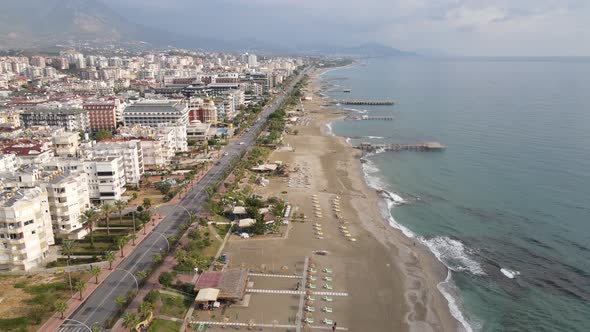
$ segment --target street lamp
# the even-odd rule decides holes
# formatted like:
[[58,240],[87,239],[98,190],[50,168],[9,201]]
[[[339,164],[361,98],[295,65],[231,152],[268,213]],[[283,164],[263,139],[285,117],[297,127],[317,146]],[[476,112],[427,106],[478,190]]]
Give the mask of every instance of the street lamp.
[[137,290],[138,292],[139,290],[138,281],[136,277],[130,272],[127,270],[121,268],[117,268],[116,270],[120,270],[127,273],[128,274],[132,277],[133,277],[134,280],[136,284]]
[[167,243],[168,253],[170,250],[170,245],[169,240],[163,235],[165,234],[156,231],[152,231],[152,233],[154,233],[158,235],[163,238],[166,242]]

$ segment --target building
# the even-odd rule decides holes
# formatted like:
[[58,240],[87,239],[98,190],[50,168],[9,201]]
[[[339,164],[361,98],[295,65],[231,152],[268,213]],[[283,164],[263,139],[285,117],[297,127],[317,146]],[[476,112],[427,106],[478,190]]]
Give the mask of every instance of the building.
[[84,171],[88,176],[88,182],[90,201],[100,203],[111,203],[115,201],[120,200],[125,190],[126,181],[123,158],[121,157],[97,157],[84,162]]
[[19,164],[16,155],[12,154],[0,154],[0,172],[10,172],[8,173],[14,172],[17,168]]
[[15,142],[15,143],[4,148],[0,149],[0,152],[4,154],[13,154],[17,159],[17,164],[22,165],[37,165],[46,162],[53,157],[54,153],[51,149],[47,148],[44,144],[35,142]]
[[184,125],[177,125],[173,123],[167,124],[159,124],[157,130],[157,136],[161,135],[165,136],[170,143],[172,148],[174,152],[183,152],[188,151],[187,132],[187,126],[183,124]]
[[139,140],[105,140],[99,142],[95,145],[92,148],[91,154],[95,157],[122,157],[126,183],[138,186],[144,171],[144,162],[143,151]]
[[91,101],[86,101],[83,106],[83,109],[89,111],[89,127],[90,131],[95,132],[102,130],[107,130],[112,131],[116,129],[117,125],[122,119],[122,115],[119,108],[120,103],[118,99],[105,101],[99,101],[95,100]]
[[170,156],[168,152],[165,152],[164,144],[162,139],[148,138],[142,138],[140,142],[142,148],[144,161],[144,167],[150,169],[158,169],[163,168],[170,163]]
[[143,100],[127,106],[123,112],[123,121],[126,126],[131,126],[135,124],[139,124],[145,126],[157,127],[158,124],[165,123],[174,123],[180,125],[186,125],[188,122],[188,114],[189,109],[185,102],[181,100]]
[[197,120],[191,121],[187,128],[187,140],[190,141],[198,143],[196,144],[201,144],[205,142],[209,139],[209,135],[208,135],[211,125],[210,123],[203,123]]
[[257,67],[258,65],[257,56],[254,54],[249,54],[247,58],[248,62],[248,66],[251,67]]
[[54,244],[47,194],[42,188],[32,188],[30,189],[19,189],[3,190],[0,194],[0,270],[28,270],[41,264],[47,259],[49,252],[49,246]]
[[217,123],[218,119],[217,109],[213,100],[210,99],[204,100],[200,98],[189,98],[189,122],[195,121],[199,121],[203,123]]
[[20,113],[20,121],[22,126],[26,128],[33,126],[50,126],[63,128],[67,131],[87,131],[89,124],[89,120],[88,111],[77,109],[33,109],[31,110],[25,110]]
[[78,150],[79,140],[79,133],[75,132],[58,132],[53,135],[52,140],[54,152],[56,156],[72,157],[76,155]]
[[28,188],[41,188],[46,191],[51,220],[54,235],[62,237],[65,236],[77,239],[81,238],[87,234],[80,220],[80,216],[84,211],[90,207],[89,195],[88,178],[86,174],[80,170],[73,171],[54,168],[50,169],[36,168],[29,168],[15,174],[15,186],[21,189]]

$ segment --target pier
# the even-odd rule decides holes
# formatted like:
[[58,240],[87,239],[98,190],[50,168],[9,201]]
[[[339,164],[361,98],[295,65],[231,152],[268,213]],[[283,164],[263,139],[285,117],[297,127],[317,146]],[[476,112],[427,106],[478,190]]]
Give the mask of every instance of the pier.
[[394,117],[390,116],[368,116],[364,115],[362,116],[349,116],[344,119],[347,120],[354,120],[359,121],[357,120],[377,121],[393,121],[394,119]]
[[446,146],[440,143],[436,142],[418,142],[420,143],[406,144],[380,144],[362,143],[354,148],[369,152],[373,152],[377,150],[382,150],[395,152],[404,151],[422,151],[426,152],[433,151],[441,151],[447,148]]
[[331,104],[350,105],[373,105],[371,106],[380,105],[394,105],[394,102],[389,100],[336,100],[331,102]]

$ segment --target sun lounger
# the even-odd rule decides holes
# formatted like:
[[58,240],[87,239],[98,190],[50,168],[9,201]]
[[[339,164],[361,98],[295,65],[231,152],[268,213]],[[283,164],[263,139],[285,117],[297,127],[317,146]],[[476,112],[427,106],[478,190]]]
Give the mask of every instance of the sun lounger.
[[306,317],[308,318],[305,318],[304,322],[308,324],[312,324],[316,321],[311,317]]
[[306,300],[311,301],[315,301],[315,297],[313,296],[308,296],[307,295]]
[[332,313],[333,311],[333,309],[329,307],[324,307],[322,310],[327,313]]
[[324,296],[322,299],[326,302],[333,302],[333,298],[332,297]]
[[310,312],[315,312],[315,308],[310,306],[306,306],[305,311]]
[[333,323],[333,320],[326,318],[322,321],[322,322],[327,325],[333,325],[334,321]]
[[332,277],[329,277],[327,276],[322,279],[325,281],[332,282],[333,281]]
[[332,290],[333,288],[331,285],[327,284],[326,283],[323,287],[323,288],[328,290]]
[[329,268],[327,268],[323,269],[324,274],[325,273],[329,273],[330,275],[333,271],[333,270]]
[[311,283],[309,285],[308,283],[308,288],[312,289],[316,289],[317,288],[315,284]]
[[313,276],[309,276],[308,279],[312,281],[316,281],[317,279],[317,277]]

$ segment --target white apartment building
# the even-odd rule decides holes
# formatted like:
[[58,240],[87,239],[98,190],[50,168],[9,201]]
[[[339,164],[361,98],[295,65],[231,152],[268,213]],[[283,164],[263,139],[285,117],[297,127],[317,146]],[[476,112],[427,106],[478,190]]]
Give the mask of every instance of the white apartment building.
[[172,147],[175,152],[177,151],[181,152],[188,151],[187,133],[187,129],[185,124],[181,125],[177,125],[173,123],[169,123],[167,124],[159,124],[157,130],[157,135],[164,135],[169,138]]
[[84,162],[84,170],[88,177],[89,196],[92,202],[105,203],[111,203],[121,198],[126,189],[125,186],[126,184],[123,157],[97,157]]
[[127,184],[138,185],[144,172],[144,160],[142,147],[139,140],[106,140],[97,143],[92,148],[91,154],[95,157],[122,157],[123,159],[124,171]]
[[58,132],[53,135],[52,139],[54,152],[56,156],[64,156],[71,157],[75,156],[78,150],[79,140],[79,133],[75,132]]
[[187,127],[187,139],[193,141],[197,142],[197,144],[201,144],[205,142],[209,139],[209,135],[208,135],[211,125],[210,123],[203,123],[197,120],[195,120],[190,123]]
[[149,138],[142,138],[140,142],[142,148],[144,161],[144,165],[146,168],[155,169],[162,168],[169,163],[170,159],[168,159],[169,153],[164,151],[164,145],[162,139]]
[[40,188],[30,188],[32,189],[6,190],[0,192],[0,270],[29,270],[45,261],[49,253],[49,246],[54,244],[54,240],[46,192]]
[[82,225],[80,221],[80,214],[90,207],[89,195],[88,178],[87,174],[80,170],[72,171],[60,168],[42,169],[30,168],[15,174],[15,186],[22,189],[39,187],[45,190],[47,194],[48,202],[53,229],[53,233],[58,236],[66,236],[78,239],[86,235],[86,231],[82,229]]

